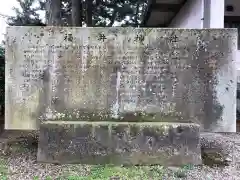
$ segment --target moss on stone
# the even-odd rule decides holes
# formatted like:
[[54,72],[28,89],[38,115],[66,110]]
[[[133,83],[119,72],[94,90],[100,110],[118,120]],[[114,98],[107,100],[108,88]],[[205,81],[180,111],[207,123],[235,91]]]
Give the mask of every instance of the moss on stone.
[[59,121],[86,121],[93,122],[104,121],[111,122],[109,121],[116,122],[189,122],[191,121],[185,119],[181,116],[177,114],[173,113],[153,113],[137,112],[123,113],[118,117],[120,118],[113,118],[109,113],[105,112],[90,112],[87,110],[81,110],[77,112],[72,111],[68,111],[61,113],[56,113],[52,119],[48,119],[48,120]]

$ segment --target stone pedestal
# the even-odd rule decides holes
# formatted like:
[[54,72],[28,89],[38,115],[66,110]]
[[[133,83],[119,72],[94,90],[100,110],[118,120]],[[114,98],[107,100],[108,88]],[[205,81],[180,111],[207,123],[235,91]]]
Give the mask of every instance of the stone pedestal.
[[38,162],[61,163],[71,163],[94,164],[135,165],[146,165],[159,164],[169,166],[179,166],[188,164],[192,164],[196,165],[201,164],[201,157],[199,133],[199,125],[187,123],[162,123],[158,122],[154,123],[138,123],[116,122],[66,122],[68,123],[51,121],[43,123],[40,127],[40,136],[38,154]]

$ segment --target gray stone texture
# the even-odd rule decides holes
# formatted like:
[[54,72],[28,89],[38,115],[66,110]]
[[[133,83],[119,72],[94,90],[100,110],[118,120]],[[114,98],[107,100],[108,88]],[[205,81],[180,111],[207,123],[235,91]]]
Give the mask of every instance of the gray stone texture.
[[99,123],[93,122],[68,122],[60,124],[53,122],[48,122],[41,124],[38,151],[38,162],[63,163],[101,164],[128,165],[136,165],[159,164],[169,166],[179,166],[188,164],[201,165],[201,157],[199,133],[200,131],[199,125],[195,124],[190,124],[184,123],[180,124],[174,123],[164,123],[156,122],[149,123],[97,122]]
[[101,28],[37,27],[9,27],[7,31],[6,52],[6,129],[39,129],[40,120],[73,121],[140,121],[174,122],[194,122],[200,124],[202,130],[220,132],[236,132],[236,70],[235,66],[237,45],[237,29],[170,29],[148,28]]

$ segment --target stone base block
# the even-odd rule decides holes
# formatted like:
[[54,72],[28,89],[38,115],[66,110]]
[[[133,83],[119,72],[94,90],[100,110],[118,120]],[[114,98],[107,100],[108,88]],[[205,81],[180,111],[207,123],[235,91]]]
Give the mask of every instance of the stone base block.
[[156,164],[170,166],[180,166],[188,164],[192,164],[197,165],[202,163],[201,159],[200,140],[200,128],[198,124],[182,123],[167,123],[155,122],[139,123],[117,122],[61,122],[47,121],[40,125],[40,132],[38,152],[38,161],[48,163],[70,163],[93,164],[133,165],[151,165]]

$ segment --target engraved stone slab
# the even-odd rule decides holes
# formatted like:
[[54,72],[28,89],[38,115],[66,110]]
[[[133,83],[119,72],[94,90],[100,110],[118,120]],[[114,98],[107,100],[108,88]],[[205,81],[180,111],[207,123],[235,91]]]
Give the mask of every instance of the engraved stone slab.
[[48,163],[72,163],[91,164],[140,165],[159,164],[167,166],[180,166],[190,164],[198,165],[201,164],[201,157],[199,129],[199,125],[195,124],[182,123],[166,123],[156,122],[138,123],[116,122],[76,122],[71,121],[60,124],[56,122],[45,122],[40,125],[40,132],[38,151],[38,161]]
[[202,129],[209,131],[236,131],[236,70],[235,66],[237,46],[237,29],[212,29],[208,30],[184,29],[132,28],[78,28],[56,27],[10,27],[7,32],[6,71],[6,129],[33,129],[38,128],[39,118],[44,120],[83,121],[155,121],[160,122],[164,121],[187,122],[192,121],[200,124]]

